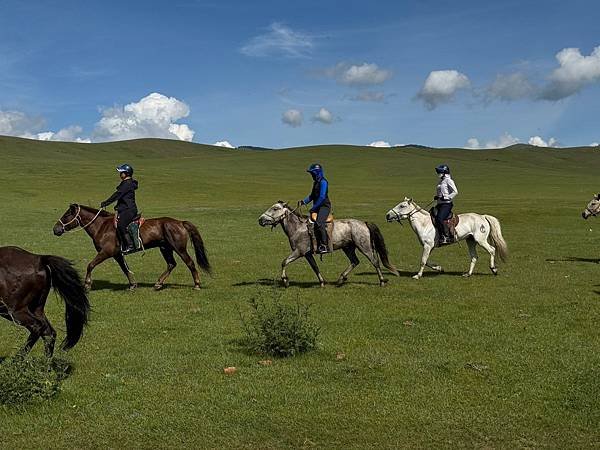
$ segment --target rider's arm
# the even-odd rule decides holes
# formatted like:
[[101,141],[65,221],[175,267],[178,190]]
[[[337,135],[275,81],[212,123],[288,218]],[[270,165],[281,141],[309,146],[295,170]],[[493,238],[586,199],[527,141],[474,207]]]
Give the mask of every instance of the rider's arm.
[[311,202],[312,200],[312,194],[309,194],[307,197],[302,200],[303,204],[305,204],[305,205]]
[[451,178],[450,178],[446,180],[447,182],[447,193],[444,194],[446,198],[450,199],[448,200],[453,200],[456,195],[458,194],[458,190],[454,182]]
[[123,195],[127,192],[122,183],[117,188],[117,190],[107,199],[101,203],[102,208],[103,207],[107,206],[123,197]]
[[327,191],[328,186],[328,182],[324,179],[323,178],[320,182],[320,188],[319,197],[315,200],[314,200],[312,209],[313,211],[319,208],[323,203],[325,199]]

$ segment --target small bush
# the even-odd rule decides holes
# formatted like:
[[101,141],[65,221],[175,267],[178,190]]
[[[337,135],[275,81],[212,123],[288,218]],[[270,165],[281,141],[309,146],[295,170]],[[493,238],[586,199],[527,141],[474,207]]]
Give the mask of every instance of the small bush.
[[288,357],[309,351],[316,347],[320,328],[313,323],[309,311],[310,307],[297,302],[295,306],[286,305],[280,302],[279,296],[275,295],[272,301],[265,301],[258,297],[250,299],[251,313],[249,319],[240,314],[242,323],[246,335],[241,344],[253,353],[266,354],[278,357]]
[[0,365],[0,404],[7,405],[20,405],[30,401],[48,399],[59,393],[61,383],[68,375],[70,368],[68,363],[59,359],[51,360],[40,358],[16,356],[5,360]]

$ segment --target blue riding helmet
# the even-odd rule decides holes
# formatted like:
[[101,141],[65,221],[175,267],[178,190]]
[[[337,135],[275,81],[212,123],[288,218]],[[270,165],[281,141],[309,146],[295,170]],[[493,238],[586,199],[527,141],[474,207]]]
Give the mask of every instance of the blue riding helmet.
[[119,166],[115,169],[120,173],[126,173],[130,176],[132,176],[134,171],[133,167],[128,164],[123,164]]
[[442,165],[438,165],[435,169],[436,173],[439,174],[450,174],[450,169],[447,165],[443,164]]
[[307,172],[314,176],[316,179],[320,179],[324,177],[324,174],[323,169],[321,165],[317,163],[315,163],[310,165],[310,166],[307,170]]

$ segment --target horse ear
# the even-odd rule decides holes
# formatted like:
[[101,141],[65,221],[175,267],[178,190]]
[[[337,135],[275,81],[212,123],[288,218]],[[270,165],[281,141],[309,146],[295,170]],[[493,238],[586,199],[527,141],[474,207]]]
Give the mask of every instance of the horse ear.
[[600,193],[599,193],[594,197],[598,200],[600,200]]

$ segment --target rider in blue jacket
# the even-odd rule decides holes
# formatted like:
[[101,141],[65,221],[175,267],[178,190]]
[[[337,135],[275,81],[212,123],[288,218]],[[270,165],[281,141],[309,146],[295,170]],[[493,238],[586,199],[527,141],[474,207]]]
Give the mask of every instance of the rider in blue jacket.
[[312,201],[312,206],[309,212],[317,214],[315,225],[315,233],[318,245],[317,252],[319,254],[328,253],[329,249],[328,243],[327,224],[327,220],[332,210],[332,206],[328,194],[328,182],[325,178],[322,166],[319,164],[312,164],[306,171],[311,174],[313,181],[313,185],[311,193],[304,199],[299,202],[302,204],[308,204]]

